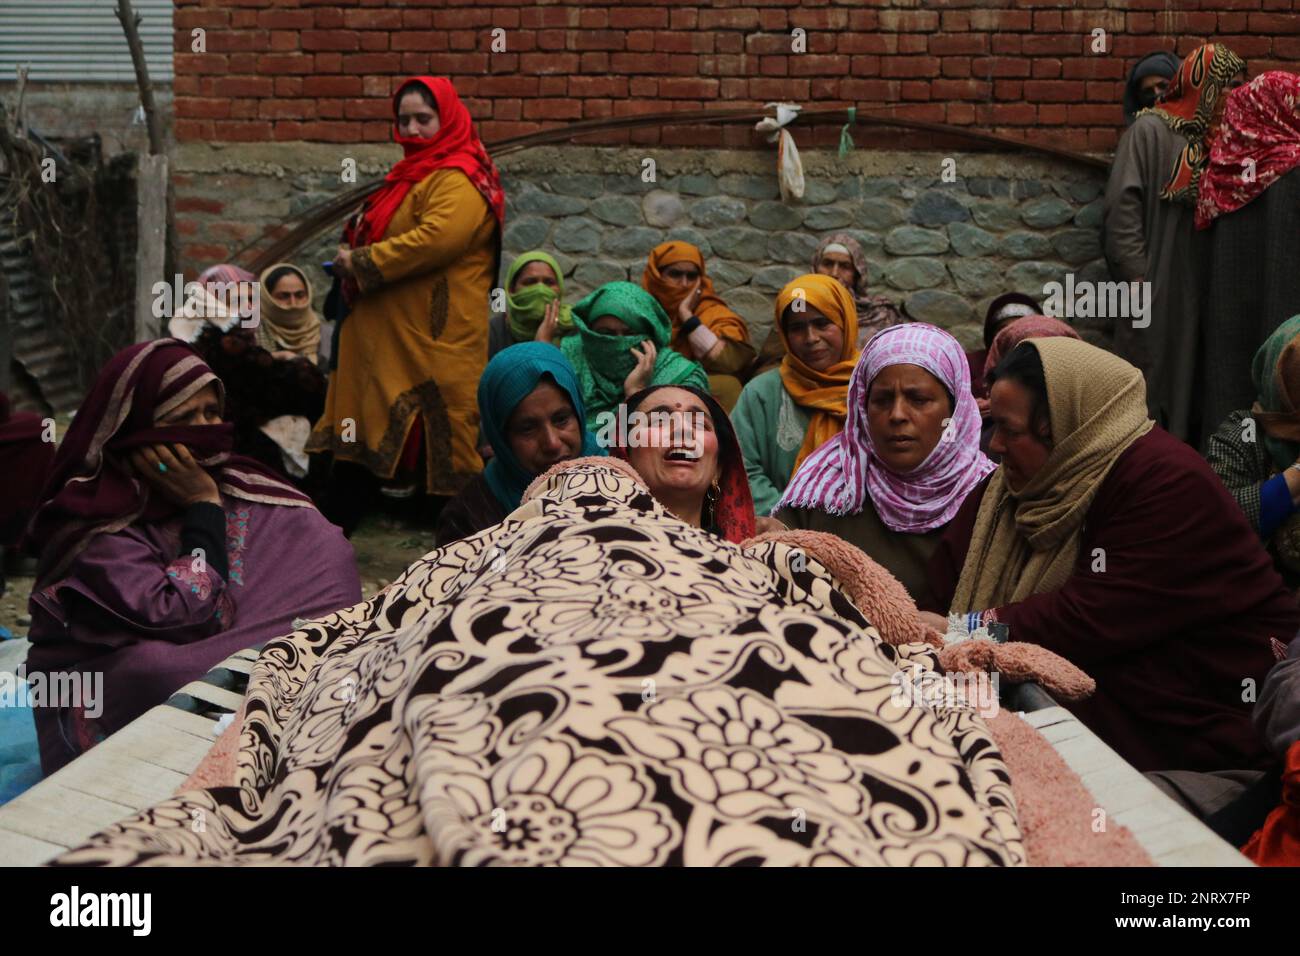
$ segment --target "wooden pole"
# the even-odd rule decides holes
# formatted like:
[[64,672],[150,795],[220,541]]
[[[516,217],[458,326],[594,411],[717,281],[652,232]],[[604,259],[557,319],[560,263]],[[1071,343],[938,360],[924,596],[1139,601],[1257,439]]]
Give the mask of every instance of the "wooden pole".
[[134,68],[147,126],[150,154],[159,155],[164,154],[164,139],[160,122],[155,107],[152,85],[138,28],[142,18],[133,11],[130,0],[118,0],[115,13],[121,24],[126,37]]
[[138,159],[136,179],[137,197],[137,235],[135,289],[135,342],[150,341],[163,334],[161,316],[155,315],[153,308],[155,297],[152,290],[156,282],[170,278],[166,273],[168,158],[164,155],[141,155]]
[[137,236],[135,290],[135,341],[149,341],[162,334],[160,318],[153,311],[154,296],[152,290],[155,283],[166,278],[170,214],[168,165],[161,122],[156,109],[146,60],[138,29],[142,18],[133,11],[130,0],[118,0],[115,12],[125,33],[134,68],[142,106],[145,115],[149,144],[149,154],[139,156],[136,177],[137,199]]

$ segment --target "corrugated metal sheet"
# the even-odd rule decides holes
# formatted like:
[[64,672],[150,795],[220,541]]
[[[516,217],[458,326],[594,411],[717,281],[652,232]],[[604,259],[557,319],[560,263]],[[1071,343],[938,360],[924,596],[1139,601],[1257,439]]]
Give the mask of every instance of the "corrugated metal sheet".
[[[30,65],[30,82],[135,82],[135,76],[125,35],[114,13],[116,0],[0,0],[0,83],[13,82],[17,64]],[[143,18],[139,28],[152,81],[170,83],[173,76],[173,0],[133,0],[134,11]]]
[[12,336],[13,359],[35,382],[40,392],[39,399],[45,407],[41,411],[58,413],[72,411],[78,407],[81,397],[74,363],[64,344],[47,324],[40,303],[35,272],[22,244],[16,241],[4,216],[0,218],[0,268],[4,273],[8,290],[7,314]]

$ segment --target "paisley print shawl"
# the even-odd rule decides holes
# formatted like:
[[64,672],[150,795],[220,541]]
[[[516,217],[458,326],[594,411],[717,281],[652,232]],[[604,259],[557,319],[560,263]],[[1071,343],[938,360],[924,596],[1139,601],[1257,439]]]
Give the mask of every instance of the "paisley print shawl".
[[[861,615],[822,564],[772,540],[744,550],[670,517],[641,484],[611,465],[581,464],[543,480],[540,491],[499,525],[425,556],[382,594],[269,643],[252,671],[234,785],[186,791],[102,832],[56,863],[110,865],[216,863],[503,865],[1022,865],[1026,855],[1005,765],[982,718],[959,698],[937,694],[935,707],[897,693],[899,675],[914,683],[941,680],[928,644],[892,645]],[[200,833],[191,825],[197,810],[207,821]]]

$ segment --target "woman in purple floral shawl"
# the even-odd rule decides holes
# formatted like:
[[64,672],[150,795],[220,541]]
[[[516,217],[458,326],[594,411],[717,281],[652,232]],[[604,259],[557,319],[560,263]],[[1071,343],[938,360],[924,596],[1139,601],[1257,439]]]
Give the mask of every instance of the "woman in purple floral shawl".
[[221,421],[225,393],[218,378],[191,347],[175,339],[161,339],[124,349],[103,368],[62,441],[29,531],[29,545],[41,555],[29,606],[32,619],[26,677],[44,674],[46,687],[71,686],[72,681],[54,675],[79,674],[80,700],[53,700],[34,708],[43,770],[48,775],[236,651],[289,632],[295,619],[317,617],[360,601],[360,582],[351,546],[301,493],[254,460],[231,454],[232,426]]

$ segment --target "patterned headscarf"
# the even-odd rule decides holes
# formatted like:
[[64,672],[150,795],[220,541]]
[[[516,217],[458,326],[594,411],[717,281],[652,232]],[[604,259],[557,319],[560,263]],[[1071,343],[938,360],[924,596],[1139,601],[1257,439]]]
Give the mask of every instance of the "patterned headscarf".
[[[561,339],[560,348],[575,370],[589,415],[594,417],[605,411],[612,411],[624,398],[623,384],[637,363],[631,349],[649,338],[658,350],[652,377],[652,384],[695,385],[707,389],[708,378],[702,367],[667,347],[671,333],[668,318],[654,297],[632,282],[616,281],[600,287],[574,305],[572,312],[576,334]],[[592,329],[590,324],[603,315],[612,315],[628,326],[632,333],[619,336],[605,334]]]
[[[520,255],[512,262],[507,271],[505,285],[507,300],[507,317],[512,337],[517,342],[532,341],[550,303],[558,299],[562,300],[564,292],[563,273],[555,259],[544,251],[534,250]],[[554,289],[540,282],[514,290],[513,286],[517,276],[528,264],[540,261],[550,267],[556,277],[556,285]],[[567,331],[572,329],[572,315],[570,306],[561,304],[557,323],[559,327]]]
[[577,378],[571,365],[556,346],[539,342],[524,342],[507,347],[491,358],[479,382],[477,396],[483,433],[494,453],[484,472],[484,477],[496,498],[508,512],[518,508],[523,491],[537,475],[527,471],[515,456],[506,433],[507,424],[516,407],[546,378],[566,393],[573,407],[583,438],[580,456],[598,456],[606,454],[587,428],[586,412]]
[[1252,376],[1258,397],[1251,414],[1264,433],[1263,443],[1277,469],[1284,469],[1300,458],[1300,315],[1296,315],[1282,323],[1259,348],[1252,362]]
[[[170,318],[167,329],[169,336],[188,343],[195,342],[209,323],[227,332],[243,319],[252,319],[252,309],[243,306],[253,304],[241,293],[259,281],[252,273],[232,264],[224,263],[209,267],[200,273],[196,281],[202,288],[202,295],[191,298],[187,291],[180,311]],[[247,284],[241,289],[240,283]]]
[[[809,410],[812,414],[794,465],[795,472],[804,459],[843,428],[847,412],[848,386],[858,358],[856,309],[848,291],[839,281],[829,276],[810,274],[793,279],[778,295],[775,306],[775,326],[786,349],[779,371],[784,387],[796,404]],[[785,319],[786,310],[799,299],[817,310],[842,330],[842,347],[836,362],[823,371],[815,371],[790,352]]]
[[1239,73],[1245,70],[1245,63],[1223,44],[1204,44],[1185,58],[1164,96],[1150,111],[1189,141],[1177,156],[1170,178],[1161,193],[1161,198],[1195,205],[1201,174],[1208,160],[1208,142],[1219,121],[1220,103],[1227,84]]
[[[946,331],[924,323],[911,323],[886,329],[875,336],[863,352],[849,385],[848,412],[844,430],[813,453],[791,480],[777,508],[813,508],[839,516],[861,512],[868,493],[883,523],[896,532],[919,533],[936,529],[951,520],[972,488],[996,467],[979,449],[981,421],[970,387],[969,365],[960,344]],[[955,403],[948,428],[924,462],[907,474],[895,474],[884,465],[874,450],[867,422],[867,401],[871,383],[882,370],[897,363],[919,365],[946,386]]]
[[1281,71],[1269,71],[1231,92],[1226,99],[1223,121],[1211,145],[1208,163],[1202,175],[1196,212],[1196,227],[1205,229],[1217,216],[1240,208],[1253,200],[1279,178],[1300,164],[1300,75]]
[[1006,355],[1022,341],[1031,338],[1052,337],[1061,336],[1080,340],[1080,336],[1074,328],[1059,319],[1041,315],[1031,315],[1014,321],[1004,327],[995,337],[986,357],[983,372],[983,377],[986,383],[989,374]]

